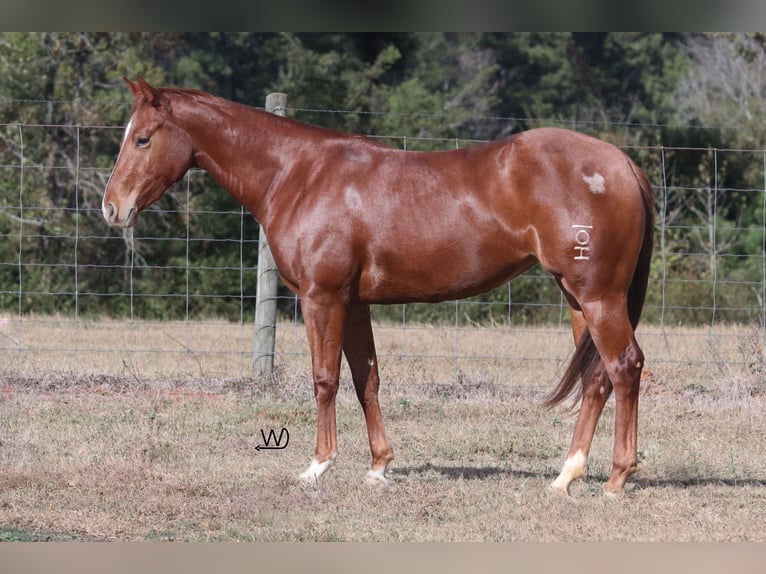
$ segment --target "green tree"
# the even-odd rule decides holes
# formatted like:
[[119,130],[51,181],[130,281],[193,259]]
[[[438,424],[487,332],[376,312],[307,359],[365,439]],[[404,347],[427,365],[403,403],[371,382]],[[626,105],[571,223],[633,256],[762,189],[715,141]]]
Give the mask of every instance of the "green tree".
[[[383,118],[379,128],[386,134],[423,138],[445,138],[490,139],[497,133],[496,125],[489,121],[499,103],[497,78],[499,71],[493,52],[480,44],[480,35],[473,33],[447,34],[422,33],[414,35],[410,53],[405,56],[408,65],[400,82],[388,86],[380,91],[387,115]],[[442,143],[421,143],[421,149],[444,148]]]
[[[114,125],[123,121],[130,107],[124,90],[115,90],[121,74],[135,74],[158,80],[163,73],[144,56],[160,38],[141,34],[83,33],[16,33],[0,35],[0,77],[4,78],[0,103],[0,153],[3,167],[0,176],[0,233],[8,239],[0,244],[0,297],[4,306],[20,304],[22,311],[49,312],[71,310],[75,303],[74,292],[107,292],[115,287],[103,284],[103,274],[82,271],[105,261],[114,261],[125,248],[124,241],[95,242],[86,248],[79,237],[98,237],[106,234],[100,212],[101,195],[113,161],[119,134],[118,130],[95,129],[90,126]],[[17,265],[22,251],[23,266]],[[79,268],[75,269],[71,263],[76,260]]]
[[588,131],[588,123],[596,123],[599,129],[613,121],[637,123],[657,120],[667,116],[670,106],[668,95],[688,62],[681,45],[683,35],[656,33],[610,33],[541,33],[487,34],[482,42],[494,50],[503,71],[501,75],[502,115],[519,118],[519,128],[533,127],[529,118],[542,122],[578,122],[578,129]]

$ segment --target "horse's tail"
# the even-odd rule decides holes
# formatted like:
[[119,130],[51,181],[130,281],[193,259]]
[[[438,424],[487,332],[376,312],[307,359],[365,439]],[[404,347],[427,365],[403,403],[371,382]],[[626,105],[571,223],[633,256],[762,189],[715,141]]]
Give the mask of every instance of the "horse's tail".
[[[645,217],[644,237],[634,273],[628,292],[628,314],[634,330],[640,319],[646,297],[653,247],[654,221],[653,196],[652,187],[645,174],[629,157],[628,162],[635,176],[641,192],[644,205]],[[581,398],[582,387],[577,385],[578,380],[590,380],[601,362],[601,358],[589,331],[586,327],[577,345],[571,361],[559,384],[545,401],[545,406],[552,407],[562,402],[571,395],[575,394],[572,406],[573,408]]]

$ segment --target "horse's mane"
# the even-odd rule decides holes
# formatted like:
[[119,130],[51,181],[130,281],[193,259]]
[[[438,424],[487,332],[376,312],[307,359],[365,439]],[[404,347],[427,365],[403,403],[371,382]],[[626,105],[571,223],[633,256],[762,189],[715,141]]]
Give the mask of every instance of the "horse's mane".
[[237,102],[196,89],[192,89],[171,87],[164,87],[157,90],[164,95],[176,96],[197,102],[211,103],[212,102],[225,102],[230,104],[234,104],[242,106],[249,107],[248,105]]
[[370,145],[387,149],[396,149],[362,134],[352,134],[336,129],[319,126],[303,122],[292,118],[270,114],[265,112],[264,108],[245,103],[232,100],[203,91],[195,89],[171,87],[164,87],[157,90],[164,95],[178,97],[193,105],[210,105],[226,113],[227,111],[251,113],[263,118],[263,114],[279,122],[289,123],[299,127],[304,130],[322,133],[324,137],[335,136],[343,140],[351,138],[364,141]]

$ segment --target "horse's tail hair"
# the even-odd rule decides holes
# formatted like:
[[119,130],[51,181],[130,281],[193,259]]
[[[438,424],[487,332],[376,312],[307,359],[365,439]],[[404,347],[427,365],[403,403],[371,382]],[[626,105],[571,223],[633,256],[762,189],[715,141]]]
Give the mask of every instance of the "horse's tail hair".
[[646,175],[632,160],[628,159],[630,165],[638,182],[644,203],[645,217],[645,225],[643,242],[628,294],[628,310],[631,323],[634,329],[636,328],[641,316],[645,301],[653,251],[654,227],[654,198],[651,185]]
[[[629,157],[628,162],[635,176],[642,195],[645,213],[645,225],[643,241],[632,280],[628,292],[628,315],[634,330],[640,319],[646,296],[653,249],[654,221],[654,201],[652,187],[645,174]],[[586,327],[577,345],[571,361],[560,382],[546,400],[544,405],[551,407],[558,405],[573,394],[572,409],[578,403],[582,393],[582,386],[577,384],[578,380],[588,380],[594,376],[596,370],[601,362],[601,358],[589,331]]]

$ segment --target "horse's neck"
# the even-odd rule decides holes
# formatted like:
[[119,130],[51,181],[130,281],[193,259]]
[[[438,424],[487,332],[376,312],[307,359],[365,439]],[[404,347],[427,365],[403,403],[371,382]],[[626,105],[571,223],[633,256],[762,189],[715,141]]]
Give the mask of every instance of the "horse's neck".
[[276,116],[250,108],[228,103],[214,102],[190,113],[187,122],[195,144],[195,164],[207,172],[239,202],[249,210],[264,225],[268,217],[269,193],[274,189],[273,183],[285,166],[285,159],[282,151],[286,138],[286,126]]

